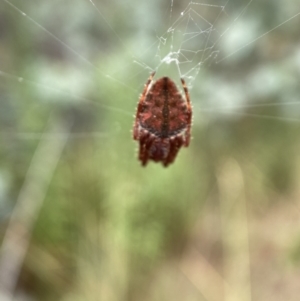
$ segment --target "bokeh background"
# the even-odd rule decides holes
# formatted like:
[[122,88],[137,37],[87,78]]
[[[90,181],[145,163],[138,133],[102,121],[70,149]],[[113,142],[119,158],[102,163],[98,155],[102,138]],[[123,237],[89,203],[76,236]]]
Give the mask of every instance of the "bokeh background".
[[[0,5],[0,235],[1,239],[0,276],[1,300],[175,300],[238,301],[263,300],[299,300],[300,290],[300,101],[300,9],[298,0],[209,1],[205,4],[187,1],[126,1],[42,0],[12,1],[1,0]],[[157,69],[158,76],[168,75],[179,85],[179,77],[184,76],[188,82],[194,109],[191,146],[181,151],[175,163],[167,168],[153,162],[143,169],[137,160],[137,145],[131,138],[131,129],[138,97],[152,69]]]

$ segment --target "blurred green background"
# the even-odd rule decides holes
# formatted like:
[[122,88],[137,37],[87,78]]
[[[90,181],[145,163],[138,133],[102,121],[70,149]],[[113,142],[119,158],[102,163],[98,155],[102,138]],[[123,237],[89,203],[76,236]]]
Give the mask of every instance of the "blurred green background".
[[[300,115],[300,8],[297,0],[210,1],[206,4],[188,1],[121,1],[45,0],[9,1],[1,0],[0,5],[0,234],[2,243],[0,263],[0,297],[15,300],[174,300],[240,301],[261,300],[300,300],[300,157],[299,153]],[[174,164],[166,168],[152,162],[142,169],[137,159],[137,143],[131,139],[131,132],[136,105],[144,84],[152,69],[157,69],[157,76],[168,75],[179,85],[180,75],[185,78],[189,86],[194,109],[192,134],[193,139],[189,148],[181,150]]]

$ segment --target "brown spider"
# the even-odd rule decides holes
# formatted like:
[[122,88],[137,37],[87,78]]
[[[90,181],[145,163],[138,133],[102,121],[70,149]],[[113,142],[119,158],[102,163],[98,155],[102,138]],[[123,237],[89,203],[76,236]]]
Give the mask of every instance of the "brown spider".
[[181,80],[186,98],[186,102],[172,80],[167,77],[160,78],[151,85],[155,72],[153,72],[146,83],[138,103],[133,132],[133,139],[139,141],[139,159],[144,167],[150,159],[156,162],[161,162],[165,167],[174,161],[179,150],[183,146],[188,147],[190,141],[190,137],[192,114],[192,110],[189,93],[183,78]]

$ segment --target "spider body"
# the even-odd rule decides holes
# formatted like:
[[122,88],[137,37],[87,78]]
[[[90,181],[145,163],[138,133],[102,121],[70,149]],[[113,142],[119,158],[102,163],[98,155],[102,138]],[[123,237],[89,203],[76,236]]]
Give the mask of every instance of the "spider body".
[[185,94],[186,100],[184,100],[181,94],[178,90],[174,82],[168,77],[163,77],[159,79],[152,84],[152,80],[156,72],[153,72],[146,83],[139,100],[133,131],[133,138],[139,141],[139,159],[144,167],[150,159],[156,162],[162,162],[163,166],[167,166],[174,161],[179,150],[183,146],[188,147],[190,140],[190,133],[191,127],[192,111],[189,94],[184,79],[181,80]]

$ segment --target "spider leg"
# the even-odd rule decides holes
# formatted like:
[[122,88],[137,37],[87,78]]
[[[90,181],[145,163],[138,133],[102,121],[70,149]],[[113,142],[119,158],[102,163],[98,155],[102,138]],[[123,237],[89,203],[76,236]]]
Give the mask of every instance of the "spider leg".
[[181,80],[186,98],[187,106],[187,129],[185,135],[185,139],[184,146],[186,147],[189,145],[190,141],[191,128],[192,118],[192,109],[189,92],[184,79],[182,77]]
[[136,116],[134,124],[133,135],[134,140],[138,140],[139,138],[139,129],[138,131],[139,123],[139,117],[141,110],[142,109],[146,94],[147,94],[148,88],[151,83],[156,72],[157,71],[153,71],[150,75],[145,85],[141,95],[140,96],[137,109]]
[[149,133],[146,133],[142,131],[142,133],[139,140],[139,159],[142,163],[142,166],[146,166],[148,159],[148,151],[149,137],[150,136]]
[[145,144],[144,144],[141,142],[140,141],[139,157],[140,162],[141,160],[142,166],[146,166],[148,159],[148,155],[147,150]]
[[176,157],[179,150],[183,144],[183,140],[182,137],[175,137],[175,138],[170,140],[170,149],[169,153],[167,157],[163,162],[163,165],[166,167],[174,161]]

